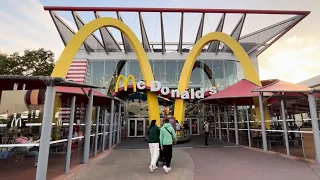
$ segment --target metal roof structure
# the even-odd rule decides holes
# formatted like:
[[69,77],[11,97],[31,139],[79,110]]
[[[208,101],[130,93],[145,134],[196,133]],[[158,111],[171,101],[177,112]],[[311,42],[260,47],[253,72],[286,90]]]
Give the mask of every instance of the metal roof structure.
[[45,89],[47,85],[48,86],[66,86],[70,87],[87,88],[102,88],[96,86],[84,84],[82,83],[78,83],[71,81],[65,80],[64,78],[60,78],[48,76],[29,76],[9,75],[0,75],[0,81],[1,87],[0,85],[0,90],[13,90],[15,85],[21,85],[25,84],[25,88],[23,88],[27,90],[30,89]]
[[[123,21],[121,14],[129,12],[138,14],[141,37],[140,39],[146,52],[163,53],[170,52],[175,52],[180,53],[189,52],[190,48],[203,36],[204,24],[208,22],[206,18],[209,14],[216,14],[221,16],[219,21],[216,27],[211,27],[212,31],[224,32],[226,17],[232,14],[239,14],[241,16],[230,34],[233,37],[243,46],[250,56],[257,56],[268,48],[309,14],[309,11],[290,11],[268,10],[212,9],[194,9],[172,8],[134,8],[112,7],[67,7],[45,6],[44,9],[49,11],[64,44],[66,45],[74,35],[76,30],[72,29],[57,12],[64,11],[71,12],[77,28],[79,29],[86,24],[80,17],[79,12],[92,12],[95,18],[104,17],[101,14],[105,12],[114,12],[119,20]],[[96,34],[92,34],[79,49],[84,50],[88,53],[95,52],[105,52],[108,54],[114,52],[121,52],[125,53],[134,52],[133,48],[126,37],[121,32],[121,39],[116,39],[108,27],[99,28],[100,38]],[[287,15],[291,17],[245,35],[242,33],[247,17],[253,15]],[[175,13],[180,15],[180,22],[173,22],[180,25],[179,38],[178,42],[169,42],[165,40],[168,33],[164,24],[164,15]],[[160,26],[155,27],[160,29],[161,42],[150,42],[146,27],[142,14],[153,13],[158,14]],[[193,42],[184,42],[184,28],[185,16],[190,13],[197,14],[201,17],[198,25],[191,26],[198,29]],[[204,47],[203,52],[212,53],[219,53],[223,52],[232,53],[231,49],[220,42],[215,41]],[[170,50],[168,47],[174,47]]]

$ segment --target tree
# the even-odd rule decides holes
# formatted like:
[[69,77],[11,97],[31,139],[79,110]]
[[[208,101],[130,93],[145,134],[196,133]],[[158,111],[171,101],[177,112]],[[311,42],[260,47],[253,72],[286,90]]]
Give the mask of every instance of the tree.
[[51,73],[54,67],[54,54],[52,51],[43,49],[44,48],[41,48],[37,50],[25,50],[23,56],[21,56],[16,52],[12,54],[8,55],[3,53],[0,53],[0,74],[3,75],[14,75],[37,76],[50,76]]

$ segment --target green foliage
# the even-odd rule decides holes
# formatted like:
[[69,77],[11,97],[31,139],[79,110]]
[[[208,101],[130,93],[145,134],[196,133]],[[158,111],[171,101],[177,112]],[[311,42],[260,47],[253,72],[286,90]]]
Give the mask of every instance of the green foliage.
[[21,56],[20,54],[16,52],[9,55],[4,53],[0,53],[0,75],[14,75],[37,76],[50,76],[51,73],[54,67],[54,54],[52,51],[43,49],[44,48],[41,48],[37,50],[26,50],[24,51],[24,55]]

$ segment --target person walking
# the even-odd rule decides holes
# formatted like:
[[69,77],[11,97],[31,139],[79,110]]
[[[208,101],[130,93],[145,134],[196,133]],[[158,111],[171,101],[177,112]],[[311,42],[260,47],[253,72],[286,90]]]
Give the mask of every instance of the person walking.
[[165,165],[163,167],[164,171],[168,174],[171,169],[171,165],[170,167],[172,156],[172,144],[175,143],[176,143],[177,139],[175,131],[171,124],[170,122],[169,124],[169,119],[165,119],[165,123],[160,130],[160,141],[161,149],[163,152],[163,156]]
[[205,145],[208,145],[208,141],[209,131],[209,124],[206,120],[204,123],[205,135]]
[[156,120],[152,120],[149,129],[148,138],[150,154],[151,154],[151,162],[149,167],[149,171],[152,173],[157,167],[157,164],[159,156],[160,151],[159,146],[160,138],[159,140],[160,134],[160,130],[158,126],[156,124]]

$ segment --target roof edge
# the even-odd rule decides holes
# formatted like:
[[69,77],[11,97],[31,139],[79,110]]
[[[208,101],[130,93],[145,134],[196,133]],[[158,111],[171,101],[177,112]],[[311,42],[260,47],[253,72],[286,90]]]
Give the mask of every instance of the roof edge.
[[279,10],[269,10],[237,9],[208,9],[186,8],[149,8],[127,7],[85,7],[63,6],[44,6],[44,10],[53,11],[106,11],[139,12],[179,12],[200,13],[238,13],[259,14],[284,14],[291,15],[289,14],[296,15],[307,15],[311,13],[311,11],[301,11]]

